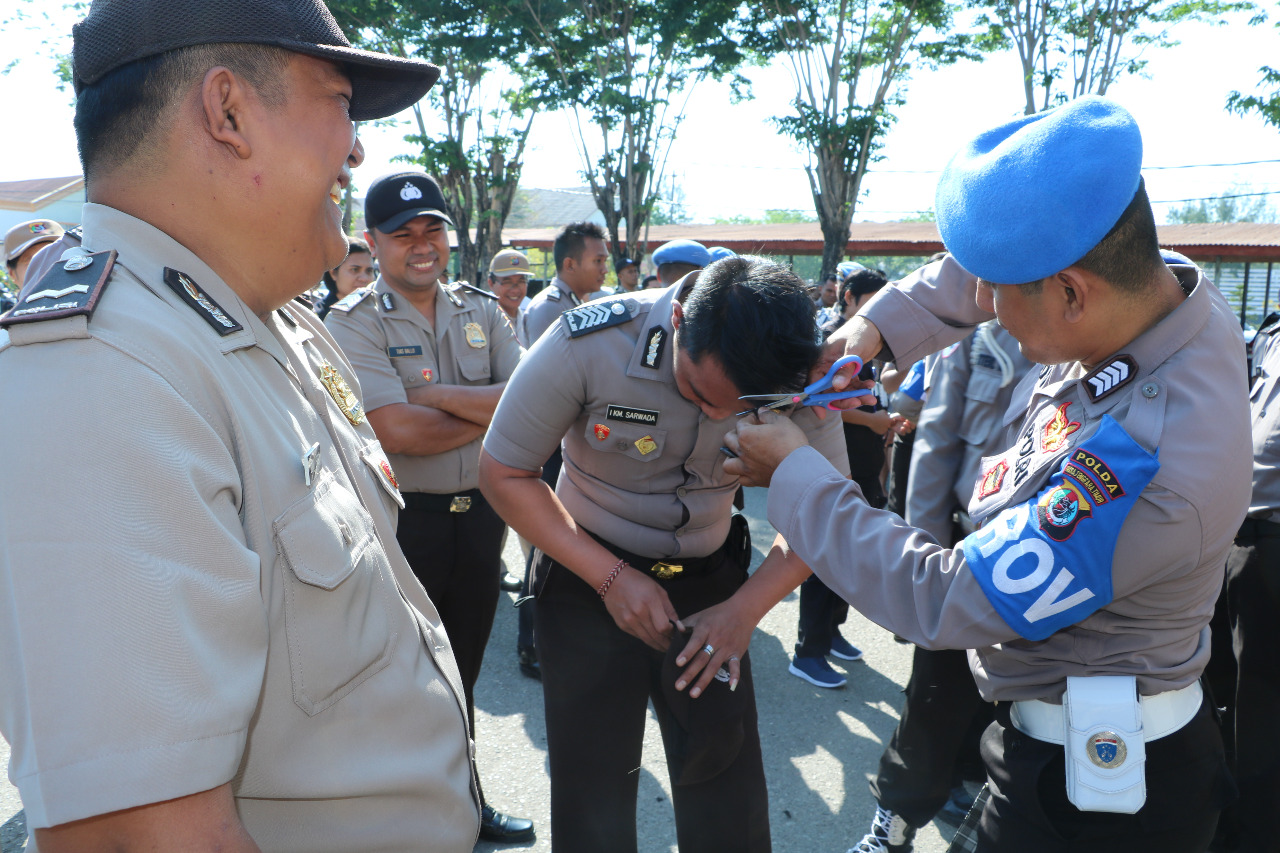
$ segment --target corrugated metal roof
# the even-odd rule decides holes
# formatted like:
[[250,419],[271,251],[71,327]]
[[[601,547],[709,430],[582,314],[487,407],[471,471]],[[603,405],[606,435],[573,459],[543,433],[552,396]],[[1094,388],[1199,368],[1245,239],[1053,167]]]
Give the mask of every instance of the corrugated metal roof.
[[[821,255],[823,241],[818,223],[803,223],[740,225],[729,224],[653,226],[648,233],[650,251],[670,239],[684,238],[697,240],[708,246],[724,246],[740,253],[780,255]],[[1248,223],[1219,223],[1211,224],[1158,226],[1160,243],[1200,261],[1227,260],[1280,261],[1280,224]],[[846,254],[853,256],[895,255],[902,256],[927,256],[943,249],[936,225],[930,222],[898,222],[894,223],[854,222]],[[503,236],[512,246],[550,249],[558,228],[527,229],[506,228]]]
[[6,182],[0,182],[0,209],[19,210],[36,210],[83,187],[84,181],[80,175],[73,176]]

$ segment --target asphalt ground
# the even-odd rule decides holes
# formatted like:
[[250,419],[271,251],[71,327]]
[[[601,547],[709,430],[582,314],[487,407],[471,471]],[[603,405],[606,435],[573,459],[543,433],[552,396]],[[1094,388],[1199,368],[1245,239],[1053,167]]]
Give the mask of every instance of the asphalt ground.
[[[852,611],[842,633],[865,654],[859,662],[831,661],[848,679],[848,686],[833,691],[812,686],[787,672],[796,636],[799,593],[792,593],[760,622],[751,645],[764,762],[769,791],[773,849],[779,853],[843,853],[865,834],[876,806],[866,784],[895,725],[911,663],[911,646],[895,643],[891,634]],[[517,845],[478,844],[476,851],[550,851],[549,784],[541,683],[521,675],[515,652],[516,625],[515,594],[502,593],[482,675],[476,691],[477,758],[488,801],[499,810],[535,820],[537,840]],[[637,833],[641,852],[677,851],[670,793],[660,735],[650,710],[639,782]],[[0,788],[0,853],[22,850],[21,803],[6,778]],[[751,522],[755,566],[762,560],[775,534],[765,517],[765,490],[747,489],[747,515]],[[930,824],[917,833],[916,853],[945,853],[952,830]],[[503,561],[518,572],[524,569],[517,538],[509,535]],[[0,759],[7,767],[9,747],[0,739]]]

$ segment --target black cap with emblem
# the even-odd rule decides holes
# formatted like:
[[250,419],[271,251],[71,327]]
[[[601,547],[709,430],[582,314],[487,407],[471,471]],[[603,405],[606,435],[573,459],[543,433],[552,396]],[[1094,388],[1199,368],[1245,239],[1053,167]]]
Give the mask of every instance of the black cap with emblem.
[[439,186],[434,179],[422,172],[403,172],[380,177],[371,186],[365,199],[365,215],[366,227],[385,233],[390,233],[400,228],[410,220],[420,216],[434,216],[453,226],[453,222],[446,212],[446,203]]
[[73,28],[73,84],[77,93],[128,63],[177,49],[205,44],[238,43],[269,45],[341,63],[353,85],[350,119],[359,121],[392,116],[420,100],[440,76],[440,69],[422,60],[391,56],[353,48],[322,0],[93,0],[87,16]]

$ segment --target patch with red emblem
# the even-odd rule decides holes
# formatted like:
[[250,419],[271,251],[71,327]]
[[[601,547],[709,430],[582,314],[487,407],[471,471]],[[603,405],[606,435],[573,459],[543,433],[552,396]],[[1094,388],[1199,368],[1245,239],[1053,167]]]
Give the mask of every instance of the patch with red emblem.
[[594,434],[599,441],[603,441],[607,439],[610,433],[610,428],[603,424],[596,424],[594,427]]
[[422,374],[425,381],[431,382],[433,378],[433,373],[432,369],[428,368],[422,369]]
[[381,469],[386,475],[392,485],[398,489],[398,482],[389,463],[384,459],[380,464]]
[[1042,452],[1053,453],[1065,447],[1067,437],[1080,428],[1080,423],[1071,421],[1067,414],[1067,410],[1071,403],[1067,401],[1059,407],[1053,417],[1046,423],[1041,438],[1041,446]]
[[1001,490],[1004,477],[1008,470],[1008,464],[1004,460],[1000,460],[983,474],[978,495],[980,499],[995,494]]

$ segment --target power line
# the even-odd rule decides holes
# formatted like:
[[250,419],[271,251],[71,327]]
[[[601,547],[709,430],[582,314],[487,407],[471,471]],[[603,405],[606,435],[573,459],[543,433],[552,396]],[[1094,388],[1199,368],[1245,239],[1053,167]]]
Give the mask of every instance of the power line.
[[[1142,167],[1143,171],[1181,170],[1203,168],[1236,167],[1248,165],[1260,165],[1280,163],[1280,159],[1265,159],[1258,160],[1222,163],[1146,166]],[[701,161],[688,161],[687,165],[692,166],[737,169],[777,171],[804,171],[804,166],[774,165],[763,165],[712,163]],[[866,174],[936,175],[941,173],[941,169],[920,170],[902,169],[878,169],[872,165]]]
[[1271,191],[1231,194],[1227,194],[1216,196],[1196,198],[1189,198],[1169,200],[1154,200],[1150,202],[1153,204],[1163,204],[1182,203],[1200,201],[1215,201],[1219,199],[1229,199],[1250,197],[1265,196],[1280,194],[1280,189]]

